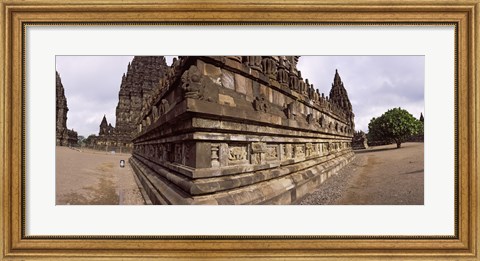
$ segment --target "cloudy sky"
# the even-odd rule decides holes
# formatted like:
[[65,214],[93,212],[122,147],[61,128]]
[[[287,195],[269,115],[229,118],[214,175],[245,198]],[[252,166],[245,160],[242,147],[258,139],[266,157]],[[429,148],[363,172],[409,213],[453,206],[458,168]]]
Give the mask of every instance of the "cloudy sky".
[[[355,115],[356,130],[368,131],[368,124],[371,118],[379,116],[390,108],[401,107],[407,110],[417,118],[424,112],[424,56],[302,56],[299,61],[298,67],[302,72],[302,78],[308,78],[310,83],[326,95],[329,93],[336,69],[338,70],[349,96]],[[133,56],[56,56],[56,68],[61,77],[69,109],[67,124],[68,128],[72,128],[85,137],[91,134],[98,134],[99,125],[105,113],[108,123],[115,125],[115,112],[122,75],[126,72],[128,63],[132,60]],[[167,63],[171,62],[172,56],[167,57]]]

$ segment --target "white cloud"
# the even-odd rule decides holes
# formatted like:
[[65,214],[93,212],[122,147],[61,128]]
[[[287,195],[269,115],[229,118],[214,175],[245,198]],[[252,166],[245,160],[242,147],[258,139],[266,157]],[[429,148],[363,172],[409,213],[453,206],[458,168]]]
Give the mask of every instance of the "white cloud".
[[[396,107],[402,107],[418,118],[421,112],[424,112],[424,56],[301,56],[298,66],[302,73],[302,78],[307,78],[319,91],[329,95],[336,68],[338,70],[349,96],[355,115],[356,129],[368,131],[368,123],[372,117],[378,117],[387,110]],[[123,73],[126,73],[128,63],[132,60],[133,56],[57,56],[56,63],[57,70],[60,74],[65,90],[69,109],[67,126],[76,130],[81,135],[97,134],[99,125],[104,115],[106,115],[108,122],[115,126],[115,111],[118,100],[118,93]],[[166,56],[167,64],[170,64],[175,56]]]
[[418,118],[421,112],[424,112],[424,56],[302,56],[299,61],[298,67],[302,72],[303,78],[307,78],[321,92],[328,94],[337,68],[350,99],[355,115],[356,130],[368,131],[368,124],[371,118],[379,116],[389,109],[397,107],[401,107],[407,110],[414,116]]

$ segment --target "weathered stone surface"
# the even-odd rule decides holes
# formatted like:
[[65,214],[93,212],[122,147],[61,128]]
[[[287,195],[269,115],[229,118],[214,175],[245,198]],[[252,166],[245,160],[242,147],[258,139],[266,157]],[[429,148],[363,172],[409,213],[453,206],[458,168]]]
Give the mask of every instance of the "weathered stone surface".
[[222,86],[229,89],[234,90],[235,88],[235,78],[234,74],[226,70],[222,70],[221,79]]
[[249,82],[251,83],[251,81],[248,81],[248,79],[243,76],[239,74],[235,74],[235,90],[240,93],[245,94],[247,94],[247,88],[249,88],[248,83]]
[[[135,134],[132,162],[144,188],[153,191],[148,194],[159,198],[151,201],[160,204],[290,204],[299,200],[353,158],[350,144],[353,133],[353,113],[339,76],[335,76],[331,94],[335,97],[331,99],[319,94],[312,85],[302,79],[296,67],[298,56],[209,57],[196,56],[192,57],[179,57],[172,69],[162,91],[158,91],[153,101],[148,100],[142,104],[139,122],[146,124]],[[163,100],[168,101],[168,112],[159,107]],[[155,105],[158,110],[158,120],[155,116]]]
[[[150,125],[168,110],[168,101],[164,100],[160,106],[154,105],[154,99],[158,96],[165,86],[169,84],[169,75],[172,69],[167,66],[164,56],[135,56],[127,68],[127,73],[123,75],[119,93],[119,101],[116,110],[116,123],[114,128],[111,124],[106,124],[105,116],[101,121],[99,134],[90,146],[95,149],[104,150],[114,150],[120,152],[130,152],[132,149],[132,138],[139,128],[144,128]],[[145,126],[139,127],[143,116],[151,118],[145,121]],[[149,109],[145,110],[148,105]]]
[[368,148],[368,141],[366,135],[363,131],[358,131],[357,133],[356,131],[352,139],[352,149],[364,149]]
[[227,95],[219,94],[218,97],[219,103],[225,105],[231,106],[232,107],[236,107],[235,101],[234,101],[233,97]]
[[63,85],[61,81],[61,78],[58,72],[56,72],[56,146],[77,146],[78,139],[77,132],[74,131],[67,128],[67,116],[68,110],[67,101]]

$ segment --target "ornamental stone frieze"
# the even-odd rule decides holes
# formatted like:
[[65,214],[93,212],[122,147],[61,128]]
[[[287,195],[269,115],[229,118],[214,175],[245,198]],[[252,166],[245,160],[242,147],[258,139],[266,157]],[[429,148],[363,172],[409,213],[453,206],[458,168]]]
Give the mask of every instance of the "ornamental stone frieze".
[[163,71],[147,97],[130,101],[130,110],[133,102],[140,113],[134,114],[122,111],[124,118],[135,118],[136,127],[132,134],[133,150],[131,162],[140,183],[153,204],[294,204],[354,158],[350,144],[354,131],[354,115],[345,87],[336,71],[329,97],[319,92],[297,68],[299,56],[180,56],[169,66],[158,67]]

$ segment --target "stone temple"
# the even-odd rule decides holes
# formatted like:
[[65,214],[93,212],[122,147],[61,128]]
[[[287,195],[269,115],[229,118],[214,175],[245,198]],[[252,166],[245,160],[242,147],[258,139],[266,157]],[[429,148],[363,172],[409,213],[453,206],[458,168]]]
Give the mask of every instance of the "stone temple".
[[67,128],[67,116],[68,110],[67,101],[63,85],[61,81],[61,78],[58,72],[56,72],[56,146],[77,146],[78,138],[77,132],[74,131]]
[[115,127],[108,123],[104,115],[99,127],[99,135],[95,138],[94,145],[94,149],[121,152],[131,152],[132,148],[132,143],[131,141],[136,130],[140,115],[142,106],[150,97],[161,81],[165,76],[167,66],[165,57],[159,56],[136,56],[127,68],[127,73],[123,75],[119,93],[119,101],[116,110],[116,122]]
[[171,66],[165,67],[158,83],[147,96],[140,97],[130,94],[129,102],[117,107],[117,128],[120,128],[118,108],[125,106],[120,122],[126,118],[130,123],[137,117],[136,113],[140,110],[133,138],[133,151],[130,162],[142,187],[152,204],[295,204],[355,157],[350,144],[354,133],[354,114],[345,88],[338,72],[335,73],[329,97],[315,89],[312,84],[302,78],[301,72],[297,68],[298,56],[180,56]]

